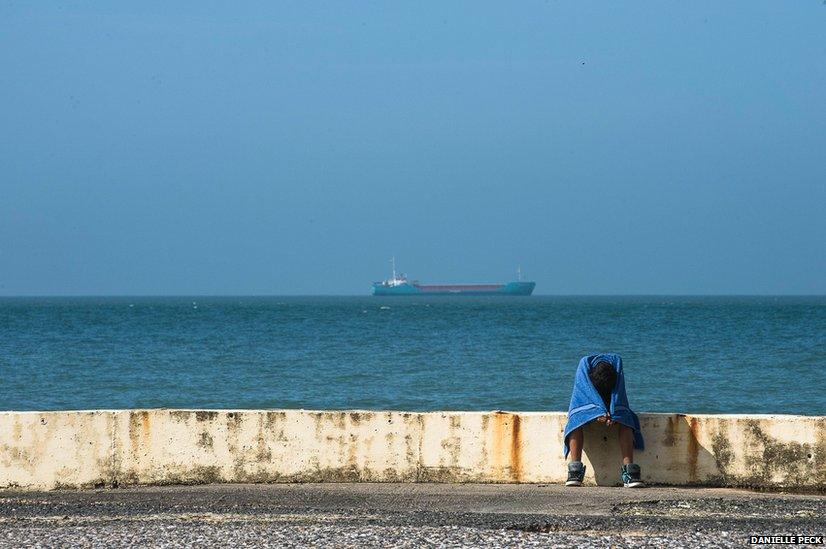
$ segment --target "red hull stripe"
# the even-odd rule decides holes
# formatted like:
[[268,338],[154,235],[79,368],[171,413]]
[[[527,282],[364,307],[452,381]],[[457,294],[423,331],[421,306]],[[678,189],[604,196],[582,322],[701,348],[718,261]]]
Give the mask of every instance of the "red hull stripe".
[[504,284],[474,284],[470,285],[417,285],[415,286],[423,291],[485,291],[496,290],[504,287]]

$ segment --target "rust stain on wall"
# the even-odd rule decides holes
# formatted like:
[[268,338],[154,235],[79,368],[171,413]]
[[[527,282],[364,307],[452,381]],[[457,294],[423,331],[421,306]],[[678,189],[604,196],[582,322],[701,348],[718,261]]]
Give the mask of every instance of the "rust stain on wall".
[[145,439],[149,437],[150,431],[150,417],[148,411],[143,411],[141,419],[142,435]]
[[[492,413],[491,443],[491,464],[494,470],[493,474],[499,477],[492,479],[497,481],[508,480],[519,482],[522,476],[521,433],[521,418],[516,414],[501,412]],[[507,479],[501,477],[507,475]]]
[[521,439],[521,419],[519,415],[514,414],[511,432],[511,467],[513,480],[518,482],[521,481],[522,473]]
[[491,415],[490,430],[488,436],[491,441],[490,463],[493,475],[497,476],[502,474],[502,470],[508,465],[509,456],[503,455],[503,447],[504,433],[506,426],[506,415],[500,412],[497,412]]
[[699,433],[699,425],[696,417],[689,418],[689,428],[687,448],[687,459],[689,471],[689,481],[697,481],[699,451],[698,435]]

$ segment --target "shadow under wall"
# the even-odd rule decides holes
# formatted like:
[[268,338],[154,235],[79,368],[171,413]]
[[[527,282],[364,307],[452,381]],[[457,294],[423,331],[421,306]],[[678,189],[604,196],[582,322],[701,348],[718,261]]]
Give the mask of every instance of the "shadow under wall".
[[[641,416],[641,429],[645,442],[645,450],[634,450],[634,462],[642,466],[642,480],[651,484],[663,483],[670,484],[707,484],[716,485],[720,483],[720,475],[715,456],[698,442],[696,421],[684,415],[676,414],[663,420],[661,416],[658,421]],[[584,427],[584,447],[583,452],[590,464],[595,483],[599,486],[621,486],[621,471],[622,459],[618,443],[619,425],[608,426],[592,421]]]

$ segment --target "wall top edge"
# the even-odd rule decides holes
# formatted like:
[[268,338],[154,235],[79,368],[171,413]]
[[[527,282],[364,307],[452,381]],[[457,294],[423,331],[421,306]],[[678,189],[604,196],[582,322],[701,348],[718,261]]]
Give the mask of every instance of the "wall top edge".
[[[522,411],[500,410],[462,411],[454,410],[432,411],[380,410],[350,409],[333,410],[313,409],[289,409],[277,408],[245,409],[155,408],[136,408],[132,409],[103,409],[28,411],[0,410],[0,416],[9,415],[39,415],[88,414],[114,414],[140,412],[181,412],[188,413],[205,412],[222,414],[231,413],[304,413],[315,414],[319,413],[334,414],[406,414],[429,416],[450,415],[488,415],[500,413],[507,414],[515,414],[521,416],[566,416],[566,411]],[[826,416],[812,415],[777,414],[714,414],[673,412],[675,413],[649,412],[639,412],[639,417],[677,417],[739,419],[787,419],[826,420]]]

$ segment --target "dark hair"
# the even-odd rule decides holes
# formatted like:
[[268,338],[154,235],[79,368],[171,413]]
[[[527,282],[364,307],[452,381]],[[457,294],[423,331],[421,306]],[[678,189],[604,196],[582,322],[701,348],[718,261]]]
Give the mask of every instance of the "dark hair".
[[617,381],[617,374],[613,366],[607,362],[601,361],[592,367],[589,376],[592,383],[602,398],[605,403],[606,407],[610,409],[611,394]]

